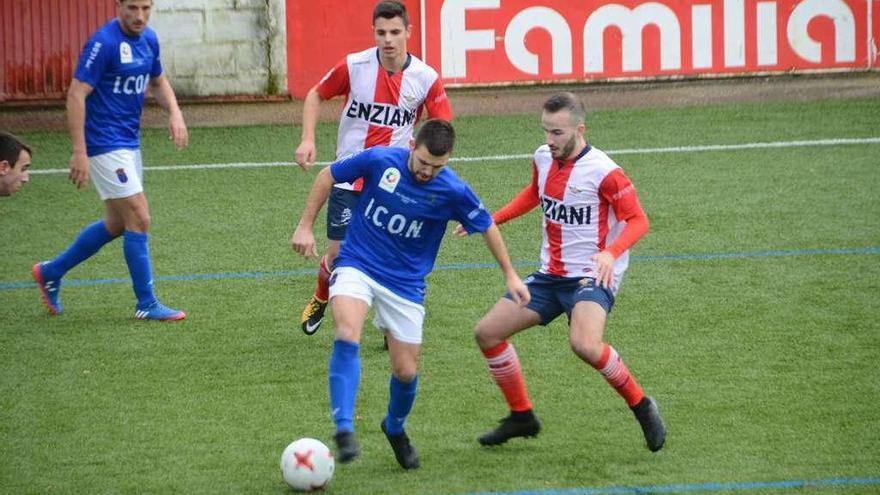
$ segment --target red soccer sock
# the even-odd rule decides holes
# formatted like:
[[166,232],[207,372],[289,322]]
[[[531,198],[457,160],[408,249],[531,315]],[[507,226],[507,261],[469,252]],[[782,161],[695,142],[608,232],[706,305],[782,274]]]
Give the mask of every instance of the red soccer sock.
[[592,366],[601,373],[609,384],[622,396],[630,407],[634,406],[640,402],[644,396],[644,392],[630,372],[614,348],[604,343],[601,357],[597,363]]
[[503,393],[511,411],[516,412],[530,411],[532,407],[527,391],[519,360],[513,345],[504,341],[493,348],[481,351],[487,360],[490,372]]
[[331,274],[327,266],[326,259],[326,254],[320,260],[315,291],[314,292],[314,297],[322,302],[326,302],[329,297],[329,279]]

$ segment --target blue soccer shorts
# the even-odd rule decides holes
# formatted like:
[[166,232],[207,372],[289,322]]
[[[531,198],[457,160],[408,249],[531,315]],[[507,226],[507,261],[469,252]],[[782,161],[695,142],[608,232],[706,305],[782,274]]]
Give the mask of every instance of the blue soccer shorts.
[[[538,272],[534,272],[523,280],[531,295],[531,300],[526,307],[538,313],[541,319],[540,324],[547,325],[564,312],[570,321],[572,311],[576,303],[583,301],[591,301],[597,303],[605,309],[606,313],[610,313],[615,300],[614,295],[609,288],[597,286],[594,277],[577,277],[571,278],[554,276]],[[504,297],[512,299],[509,292]]]
[[328,200],[327,215],[327,238],[331,240],[340,241],[344,240],[345,234],[360,196],[360,192],[333,187]]

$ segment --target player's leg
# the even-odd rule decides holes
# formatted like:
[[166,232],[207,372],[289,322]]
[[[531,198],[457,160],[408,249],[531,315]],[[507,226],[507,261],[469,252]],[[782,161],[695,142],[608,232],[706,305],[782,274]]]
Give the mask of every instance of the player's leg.
[[561,312],[561,307],[556,303],[552,294],[545,285],[546,280],[534,274],[526,279],[532,299],[527,307],[520,307],[509,298],[509,294],[499,300],[477,324],[475,328],[475,338],[480,349],[487,361],[489,370],[505,398],[510,412],[495,429],[479,437],[478,441],[484,445],[498,445],[504,443],[511,438],[536,436],[540,430],[540,423],[533,410],[526,386],[519,359],[512,343],[508,339],[518,332],[539,324],[546,324]]
[[[63,311],[60,299],[61,279],[68,271],[97,253],[104,245],[121,235],[123,230],[122,218],[105,204],[105,217],[85,227],[71,244],[53,260],[35,264],[32,268],[32,275],[41,293],[42,298],[50,314],[59,314]],[[89,158],[90,174],[101,199],[105,200],[116,195],[138,190],[123,182],[124,177],[127,182],[126,166],[132,175],[137,171],[128,160],[117,151]]]
[[335,281],[328,296],[333,311],[335,324],[335,338],[328,366],[328,380],[332,417],[336,428],[335,439],[337,447],[337,459],[343,463],[351,462],[359,455],[360,449],[354,435],[354,414],[360,379],[361,367],[359,353],[361,336],[365,320],[372,302],[372,293],[362,274],[356,270],[343,268],[337,272]]
[[328,246],[324,255],[320,258],[314,293],[301,313],[301,329],[307,335],[312,335],[316,333],[322,324],[328,302],[329,294],[329,281],[332,270],[332,266],[339,249],[340,241],[334,240],[328,240]]
[[106,208],[114,212],[114,216],[122,219],[124,225],[123,240],[123,253],[129,272],[137,302],[135,310],[135,318],[149,320],[168,321],[183,320],[187,315],[182,311],[169,308],[160,303],[156,297],[154,291],[151,262],[149,251],[149,232],[151,221],[147,198],[143,192],[142,181],[143,176],[140,150],[118,150],[119,160],[126,164],[126,168],[116,170],[117,175],[124,174],[127,178],[124,183],[125,187],[110,195],[105,201]]
[[314,293],[301,313],[301,329],[307,335],[312,335],[317,332],[323,320],[329,296],[329,279],[344,236],[353,211],[359,197],[359,193],[334,187],[331,191],[327,205],[327,231],[328,247],[320,260]]
[[118,237],[124,234],[125,228],[125,220],[121,213],[118,212],[108,201],[104,201],[104,217],[103,221],[106,229],[114,238]]
[[626,402],[634,413],[642,428],[649,450],[654,451],[661,449],[665,438],[665,427],[654,399],[646,396],[637,381],[615,349],[603,341],[604,331],[608,313],[613,305],[613,295],[609,292],[599,288],[592,287],[592,279],[588,279],[593,290],[582,289],[581,293],[575,296],[576,302],[571,312],[570,323],[570,344],[574,353],[602,374],[606,380]]
[[375,327],[385,329],[392,372],[389,382],[389,399],[387,413],[379,425],[389,442],[399,465],[405,469],[414,469],[419,467],[418,454],[405,430],[405,423],[412,409],[417,395],[418,379],[417,367],[421,344],[424,315],[424,309],[422,305],[403,299],[382,286],[376,286],[377,297],[374,304],[376,315]]

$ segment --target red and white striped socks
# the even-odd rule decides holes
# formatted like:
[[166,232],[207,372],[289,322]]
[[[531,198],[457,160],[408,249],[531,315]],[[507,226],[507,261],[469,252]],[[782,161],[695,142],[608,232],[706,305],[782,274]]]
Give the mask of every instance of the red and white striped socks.
[[493,348],[481,350],[488,362],[490,372],[503,393],[511,411],[516,412],[530,411],[532,407],[527,391],[519,360],[513,345],[504,341]]
[[601,357],[597,363],[591,365],[604,376],[606,380],[625,400],[630,407],[634,406],[640,402],[644,396],[644,392],[630,372],[614,348],[604,343]]
[[[532,406],[527,391],[519,360],[513,345],[505,341],[492,348],[481,351],[487,360],[490,372],[501,390],[512,412],[521,412],[531,410]],[[644,397],[644,392],[614,348],[607,344],[603,344],[602,354],[598,362],[592,365],[631,407],[637,405]]]

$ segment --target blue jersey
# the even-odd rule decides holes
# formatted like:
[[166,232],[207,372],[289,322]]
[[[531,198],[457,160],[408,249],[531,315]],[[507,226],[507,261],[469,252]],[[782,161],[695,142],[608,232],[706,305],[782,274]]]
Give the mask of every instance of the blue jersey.
[[354,267],[403,298],[421,304],[425,293],[425,278],[432,269],[449,220],[459,221],[469,233],[485,231],[493,224],[491,217],[471,188],[450,169],[445,168],[428,183],[417,182],[408,167],[410,152],[406,149],[377,146],[332,164],[330,170],[335,182],[351,182],[360,177],[364,177],[364,186],[334,267]]
[[158,39],[156,33],[148,27],[139,36],[131,37],[124,33],[118,20],[114,19],[103,26],[88,40],[80,57],[74,78],[95,88],[86,100],[86,119],[85,132],[88,156],[93,156],[119,149],[139,149],[140,121],[146,92],[150,79],[162,75]]

